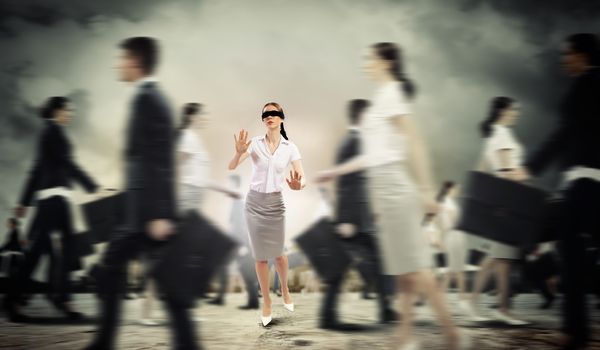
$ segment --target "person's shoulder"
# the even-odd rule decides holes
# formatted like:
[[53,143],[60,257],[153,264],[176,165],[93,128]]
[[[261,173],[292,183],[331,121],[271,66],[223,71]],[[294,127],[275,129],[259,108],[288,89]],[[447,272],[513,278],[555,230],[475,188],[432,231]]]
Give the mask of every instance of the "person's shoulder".
[[287,140],[283,139],[284,140],[281,140],[282,145],[289,146],[287,147],[297,148],[297,145],[293,142],[291,140]]

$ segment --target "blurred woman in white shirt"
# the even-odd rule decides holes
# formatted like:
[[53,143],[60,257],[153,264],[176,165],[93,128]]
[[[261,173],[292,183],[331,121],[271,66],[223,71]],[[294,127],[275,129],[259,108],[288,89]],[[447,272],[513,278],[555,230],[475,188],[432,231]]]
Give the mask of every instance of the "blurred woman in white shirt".
[[[523,160],[523,148],[514,136],[511,129],[516,123],[519,111],[518,104],[512,98],[503,96],[492,99],[489,116],[482,122],[481,129],[482,135],[485,139],[483,154],[478,170],[488,172],[500,177],[515,181],[523,181],[528,178],[522,166]],[[471,244],[488,254],[482,263],[475,279],[475,283],[469,312],[473,321],[484,321],[488,319],[479,315],[476,307],[479,296],[491,272],[495,278],[498,291],[499,305],[498,310],[492,311],[493,318],[510,325],[523,325],[529,323],[518,319],[509,313],[510,275],[510,268],[513,261],[519,258],[520,252],[518,248],[503,243],[483,241],[471,235]]]
[[208,126],[209,120],[207,113],[203,109],[203,105],[198,103],[187,103],[183,108],[178,138],[177,152],[178,168],[180,173],[178,178],[179,186],[179,196],[178,200],[181,211],[190,209],[199,210],[206,195],[206,190],[214,190],[225,194],[233,198],[241,198],[238,192],[221,185],[216,184],[210,180],[210,157],[203,144],[201,132]]

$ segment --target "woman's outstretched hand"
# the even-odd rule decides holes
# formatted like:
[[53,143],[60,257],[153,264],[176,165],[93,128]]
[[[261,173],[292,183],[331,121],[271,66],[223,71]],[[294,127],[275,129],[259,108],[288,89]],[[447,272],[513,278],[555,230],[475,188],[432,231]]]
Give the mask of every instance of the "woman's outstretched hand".
[[330,170],[323,170],[325,171],[320,171],[315,178],[315,182],[319,184],[325,183],[331,181],[336,178],[336,175],[334,171]]
[[251,142],[251,141],[252,140],[248,141],[248,132],[243,129],[240,131],[238,136],[234,135],[236,153],[240,155],[246,153],[248,149]]
[[302,182],[301,184],[302,177],[298,172],[290,170],[290,179],[286,178],[286,181],[291,190],[298,190],[302,189]]

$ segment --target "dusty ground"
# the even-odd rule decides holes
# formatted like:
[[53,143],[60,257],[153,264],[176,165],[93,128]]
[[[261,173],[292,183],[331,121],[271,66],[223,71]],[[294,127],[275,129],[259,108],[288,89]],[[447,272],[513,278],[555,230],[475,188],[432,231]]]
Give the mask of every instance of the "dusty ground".
[[[241,311],[236,308],[244,302],[242,294],[229,294],[225,306],[202,305],[193,312],[201,319],[197,324],[203,346],[208,349],[392,349],[391,339],[393,327],[376,325],[376,305],[374,301],[360,300],[357,294],[345,294],[342,299],[341,313],[345,321],[373,325],[368,331],[349,334],[324,331],[317,328],[317,311],[320,303],[319,294],[293,294],[297,309],[293,314],[283,309],[280,298],[274,298],[274,324],[266,328],[260,327],[257,310]],[[41,317],[33,324],[16,324],[6,322],[4,318],[0,321],[0,349],[80,349],[88,342],[94,333],[93,321],[77,324],[64,324],[41,297],[36,297],[26,310],[29,315]],[[536,309],[540,299],[535,295],[520,295],[515,300],[514,307],[516,313],[533,322],[531,326],[519,328],[508,328],[492,324],[487,327],[477,327],[458,316],[454,319],[475,338],[475,349],[554,349],[551,342],[559,323],[558,302],[552,310],[544,311]],[[147,327],[136,324],[139,314],[139,300],[126,301],[123,324],[119,341],[120,349],[169,349],[169,329],[164,326]],[[419,310],[417,333],[422,340],[423,349],[444,349],[441,334],[433,322],[429,309],[425,307]],[[80,309],[92,318],[95,313],[95,302],[91,295],[76,295],[76,301]],[[589,349],[600,349],[600,312],[594,311],[594,341]],[[164,319],[164,314],[158,310],[156,317]],[[454,305],[455,295],[449,295],[450,302]]]

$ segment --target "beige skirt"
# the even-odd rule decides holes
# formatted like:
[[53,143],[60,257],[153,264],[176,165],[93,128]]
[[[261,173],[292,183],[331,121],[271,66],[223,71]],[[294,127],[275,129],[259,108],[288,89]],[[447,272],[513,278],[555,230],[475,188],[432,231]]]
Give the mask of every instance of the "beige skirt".
[[423,214],[422,204],[418,193],[408,173],[403,162],[394,162],[368,169],[368,181],[369,195],[375,217],[377,232],[377,240],[382,262],[384,274],[389,275],[401,275],[426,269],[432,267],[431,251],[421,225]]
[[255,260],[266,260],[275,258],[284,254],[285,207],[282,196],[280,192],[264,193],[251,190],[247,193],[245,208],[245,214],[249,235],[250,244],[252,248],[252,253]]

